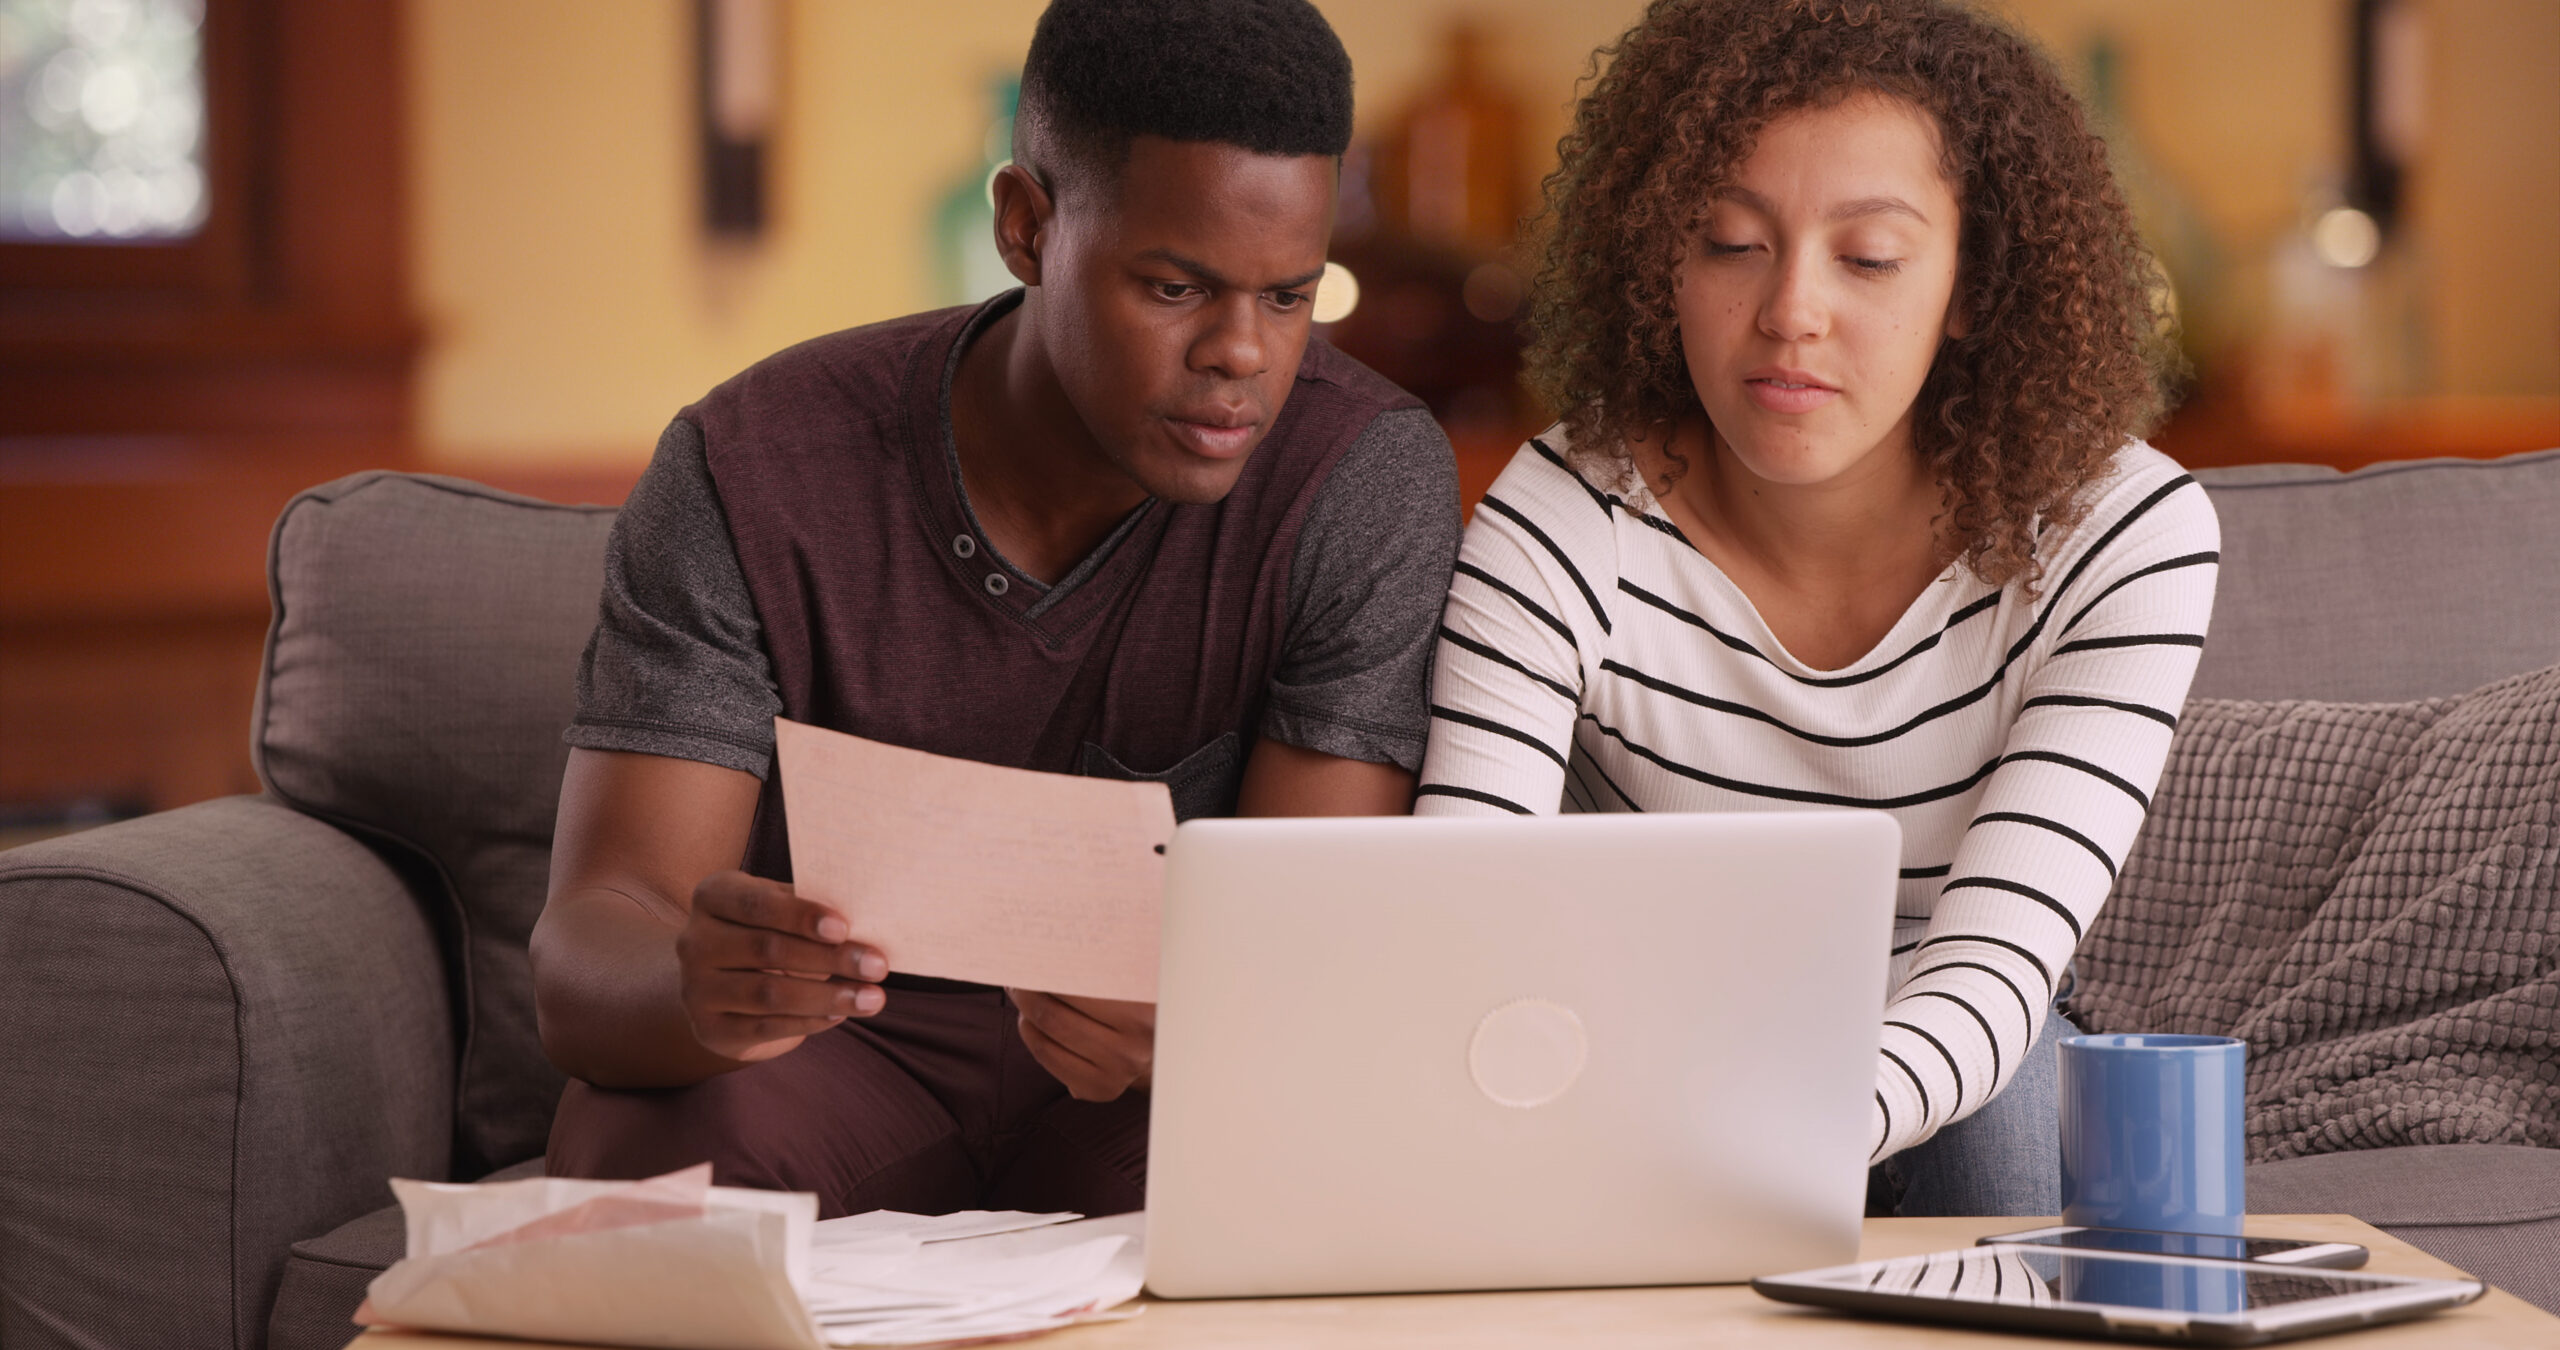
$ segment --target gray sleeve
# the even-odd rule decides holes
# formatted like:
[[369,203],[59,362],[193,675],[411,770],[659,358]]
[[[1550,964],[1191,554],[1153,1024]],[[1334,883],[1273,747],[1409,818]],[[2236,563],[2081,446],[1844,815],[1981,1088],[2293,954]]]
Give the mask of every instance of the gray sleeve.
[[781,710],[756,614],[706,462],[703,436],[698,426],[678,418],[662,434],[652,461],[630,494],[611,532],[606,554],[599,622],[584,652],[578,678],[578,711],[564,737],[571,746],[690,759],[766,776],[773,751],[772,720]]
[[1451,445],[1427,410],[1384,413],[1346,451],[1311,505],[1292,560],[1287,638],[1275,671],[1260,731],[1265,736],[1321,753],[1418,770],[1429,733],[1428,694],[1437,625],[1447,596],[1461,531],[1456,472]]

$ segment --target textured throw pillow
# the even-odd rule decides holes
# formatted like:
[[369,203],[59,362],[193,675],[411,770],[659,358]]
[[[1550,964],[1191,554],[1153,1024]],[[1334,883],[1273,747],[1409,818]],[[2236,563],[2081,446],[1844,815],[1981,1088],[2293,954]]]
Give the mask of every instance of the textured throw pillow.
[[255,728],[256,763],[271,793],[303,811],[399,845],[434,868],[448,890],[457,1005],[465,1010],[455,1130],[462,1170],[472,1174],[540,1154],[564,1079],[543,1056],[535,1025],[527,940],[545,898],[553,820],[567,752],[560,736],[574,712],[578,657],[595,622],[611,508],[559,506],[453,479],[369,472],[310,489],[285,507],[270,554],[274,612]]
[[2253,1162],[2354,1149],[2445,1143],[2560,1145],[2560,666],[2497,682],[2456,698],[2396,704],[2189,702],[2148,819],[2110,899],[2079,950],[2072,1012],[2092,1031],[2224,1034],[2249,1042],[2247,1141]]

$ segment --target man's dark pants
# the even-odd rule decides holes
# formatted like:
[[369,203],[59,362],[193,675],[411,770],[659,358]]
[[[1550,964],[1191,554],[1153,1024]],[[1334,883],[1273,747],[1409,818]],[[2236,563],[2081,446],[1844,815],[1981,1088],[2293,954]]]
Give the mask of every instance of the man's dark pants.
[[1148,1094],[1133,1091],[1110,1103],[1078,1102],[1031,1057],[1018,1034],[1015,1009],[1000,989],[893,977],[882,1012],[815,1035],[781,1057],[684,1088],[625,1092],[571,1083],[551,1129],[547,1169],[552,1176],[638,1179],[710,1160],[717,1184],[816,1192],[822,1218],[882,1208],[929,1214],[976,1208],[1107,1215],[1143,1207]]

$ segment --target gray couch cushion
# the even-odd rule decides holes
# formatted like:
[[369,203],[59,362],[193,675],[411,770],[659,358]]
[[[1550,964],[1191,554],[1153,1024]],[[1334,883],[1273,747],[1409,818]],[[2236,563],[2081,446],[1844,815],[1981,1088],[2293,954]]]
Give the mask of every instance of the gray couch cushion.
[[[342,1350],[356,1333],[352,1320],[372,1280],[405,1254],[405,1223],[401,1209],[396,1203],[357,1217],[326,1234],[293,1244],[275,1304],[265,1350]],[[537,1157],[482,1179],[495,1182],[543,1175],[543,1161]]]
[[2350,474],[2313,466],[2276,465],[2200,471],[2220,518],[2224,554],[2215,609],[2191,697],[2387,701],[2450,695],[2560,660],[2560,449],[2493,460],[2430,460],[2376,465]]
[[2148,818],[2113,893],[2079,950],[2072,1012],[2090,1031],[2226,1033],[2249,1041],[2248,1144],[2255,1160],[2422,1143],[2518,1143],[2560,1147],[2560,666],[2496,682],[2459,699],[2397,704],[2189,702]]
[[2346,1212],[2536,1305],[2560,1314],[2560,1151],[2506,1144],[2408,1147],[2319,1155],[2250,1166],[2247,1175],[2247,1203],[2255,1214]]
[[271,555],[272,624],[253,735],[258,770],[274,795],[309,813],[409,847],[439,870],[450,890],[464,1018],[456,1126],[461,1167],[477,1171],[538,1155],[563,1081],[538,1046],[526,943],[546,892],[549,851],[579,653],[594,624],[611,509],[548,504],[458,480],[377,472],[354,475],[301,493],[282,512]]

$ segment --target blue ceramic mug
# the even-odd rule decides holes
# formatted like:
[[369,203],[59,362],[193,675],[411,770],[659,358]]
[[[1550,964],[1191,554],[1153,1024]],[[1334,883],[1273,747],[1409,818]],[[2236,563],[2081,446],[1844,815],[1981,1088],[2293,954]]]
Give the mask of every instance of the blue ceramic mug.
[[2197,1035],[2119,1034],[2066,1037],[2059,1043],[2062,1219],[2071,1225],[2239,1235],[2245,1210],[2243,1119],[2245,1044],[2237,1039]]

